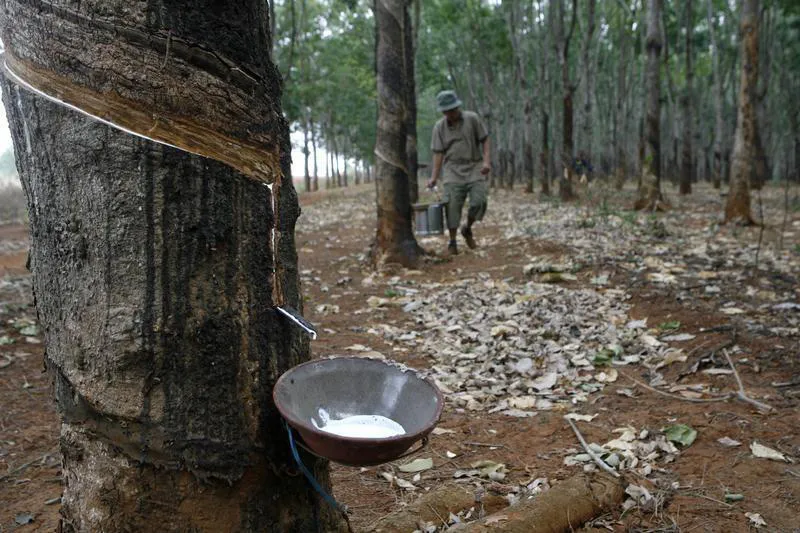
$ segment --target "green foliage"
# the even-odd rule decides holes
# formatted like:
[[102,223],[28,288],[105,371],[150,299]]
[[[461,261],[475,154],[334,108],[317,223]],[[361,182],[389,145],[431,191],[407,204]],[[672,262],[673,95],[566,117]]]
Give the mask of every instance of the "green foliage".
[[[420,0],[421,15],[416,44],[417,144],[419,161],[430,162],[430,132],[440,116],[435,109],[435,94],[442,89],[456,89],[467,107],[480,113],[490,128],[495,154],[501,149],[517,154],[521,143],[508,132],[521,127],[522,105],[531,100],[534,156],[538,166],[542,112],[548,112],[550,149],[562,142],[562,79],[555,46],[555,0]],[[376,127],[375,31],[372,0],[278,0],[274,57],[285,79],[283,108],[295,131],[312,129],[323,148],[335,147],[348,157],[372,162]],[[595,62],[596,91],[593,95],[593,160],[615,161],[613,140],[618,122],[616,95],[623,94],[621,142],[629,167],[640,164],[637,147],[644,94],[643,66],[645,61],[644,28],[647,1],[639,0],[597,0],[596,29],[589,47],[589,58]],[[768,32],[762,33],[762,56],[771,58],[771,81],[760,113],[771,157],[786,157],[779,139],[791,138],[791,117],[799,111],[795,88],[800,81],[800,3],[796,0],[763,0],[764,19],[772,21]],[[662,97],[662,157],[672,156],[667,140],[675,138],[674,126],[682,121],[680,104],[687,77],[685,59],[685,2],[663,2],[664,51],[670,59],[662,65],[663,88]],[[712,43],[706,0],[694,0],[692,40],[696,129],[695,149],[699,158],[713,145],[714,125]],[[713,0],[711,20],[718,49],[722,76],[726,150],[730,148],[730,132],[735,129],[739,60],[739,3]],[[587,2],[578,2],[577,23],[567,58],[570,82],[574,84],[575,151],[586,147],[580,128],[586,82],[581,59],[587,28]],[[571,19],[571,2],[564,0],[565,26]],[[520,69],[524,70],[527,87],[518,85]],[[635,223],[634,215],[621,215],[626,222]]]
[[658,329],[662,331],[671,331],[678,330],[681,325],[681,321],[667,321],[658,325]]

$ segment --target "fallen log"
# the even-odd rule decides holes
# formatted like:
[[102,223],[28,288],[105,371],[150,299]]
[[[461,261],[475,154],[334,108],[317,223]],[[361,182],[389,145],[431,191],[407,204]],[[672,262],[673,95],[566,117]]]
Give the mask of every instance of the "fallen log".
[[431,491],[401,510],[390,514],[376,522],[368,531],[372,533],[409,533],[418,529],[421,522],[432,522],[440,524],[448,518],[450,513],[456,514],[474,507],[483,506],[483,510],[487,514],[493,513],[507,506],[507,500],[501,496],[491,495],[484,495],[480,498],[480,502],[476,502],[475,488],[471,486],[453,485],[447,485]]
[[588,521],[620,505],[623,501],[625,484],[620,480],[605,473],[594,473],[575,476],[559,483],[547,491],[471,523],[461,525],[451,529],[463,533],[498,532],[513,533],[560,533],[573,530]]

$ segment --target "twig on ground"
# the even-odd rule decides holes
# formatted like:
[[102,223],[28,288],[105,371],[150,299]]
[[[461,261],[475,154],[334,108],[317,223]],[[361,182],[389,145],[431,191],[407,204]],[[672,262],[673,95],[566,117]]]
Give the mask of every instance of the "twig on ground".
[[790,387],[800,385],[800,380],[791,380],[793,381],[783,382],[773,382],[770,384],[772,387],[779,388]]
[[448,524],[441,515],[432,505],[428,504],[427,505],[431,510],[439,519],[442,523],[445,528],[447,528]]
[[609,473],[615,477],[619,478],[621,477],[620,473],[615,470],[602,460],[588,445],[577,427],[571,419],[565,416],[563,417],[570,426],[586,452],[600,468]]
[[686,496],[702,498],[719,504],[729,508],[733,508],[733,505],[724,502],[714,498],[707,496],[703,494],[693,492],[691,493],[687,493]]
[[505,448],[505,445],[501,444],[493,444],[489,443],[473,442],[468,441],[463,443],[466,445],[482,447],[490,447]]
[[723,350],[722,353],[726,358],[737,382],[738,386],[738,392],[736,393],[736,397],[743,401],[744,401],[753,405],[762,411],[772,411],[773,407],[767,404],[758,401],[749,397],[746,393],[743,383],[737,370],[727,350]]
[[785,472],[795,477],[800,478],[800,473],[793,471],[789,469],[786,469]]
[[619,372],[625,377],[636,384],[646,389],[673,399],[695,403],[708,403],[725,401],[731,398],[730,394],[718,397],[710,398],[689,398],[677,395],[664,391],[655,388],[634,378],[623,372]]

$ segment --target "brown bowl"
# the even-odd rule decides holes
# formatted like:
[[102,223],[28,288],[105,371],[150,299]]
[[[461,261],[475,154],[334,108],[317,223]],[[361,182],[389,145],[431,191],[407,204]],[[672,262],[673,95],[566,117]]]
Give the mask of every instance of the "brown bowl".
[[[443,406],[443,396],[435,385],[412,370],[395,363],[356,357],[345,357],[310,361],[291,368],[278,379],[273,391],[274,402],[280,413],[299,434],[305,446],[317,455],[345,465],[366,466],[381,464],[397,459],[415,443],[428,435],[439,421]],[[380,415],[400,423],[407,432],[403,435],[385,438],[361,438],[340,436],[323,431],[314,426],[324,424],[320,414],[321,409],[327,412],[332,421],[355,415]]]

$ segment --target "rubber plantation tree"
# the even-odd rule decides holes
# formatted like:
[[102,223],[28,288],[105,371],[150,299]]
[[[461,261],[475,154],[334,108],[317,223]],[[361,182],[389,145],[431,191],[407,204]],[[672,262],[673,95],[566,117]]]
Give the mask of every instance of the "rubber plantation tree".
[[693,134],[694,106],[693,83],[692,44],[694,23],[693,12],[693,0],[684,0],[685,18],[685,76],[686,80],[682,101],[683,125],[680,178],[679,183],[679,192],[683,195],[691,193],[694,174],[693,155]]
[[663,38],[660,27],[662,0],[648,0],[646,45],[647,59],[645,77],[646,117],[646,137],[645,154],[642,172],[642,185],[639,192],[639,197],[634,205],[636,209],[658,210],[664,207],[664,203],[660,186],[660,163],[661,159],[660,144],[660,80],[661,53]]
[[725,222],[735,222],[747,224],[753,224],[750,202],[750,181],[753,177],[756,163],[756,140],[758,132],[758,125],[755,110],[755,92],[758,80],[758,59],[759,39],[758,32],[759,10],[759,0],[744,0],[740,17],[741,50],[740,54],[741,62],[738,102],[737,123],[732,157],[730,190],[725,208]]
[[[339,520],[293,467],[282,422],[271,401],[272,386],[282,372],[309,357],[307,339],[275,314],[275,304],[301,306],[293,228],[300,211],[291,181],[289,130],[280,110],[280,76],[271,62],[268,5],[260,0],[209,3],[169,2],[126,3],[64,1],[56,5],[35,0],[7,0],[0,15],[8,72],[1,85],[21,178],[27,197],[32,241],[30,259],[38,316],[46,344],[45,366],[52,377],[61,424],[60,443],[64,484],[61,532],[179,531],[216,532],[333,531]],[[20,87],[20,79],[81,109],[160,142],[127,133]],[[320,482],[329,489],[327,463],[304,457]]]
[[565,9],[564,4],[566,0],[555,0],[557,5],[557,16],[555,28],[555,40],[556,52],[561,70],[563,110],[562,115],[562,140],[561,167],[559,175],[559,196],[562,201],[569,201],[575,198],[572,186],[574,147],[574,97],[576,86],[570,78],[569,69],[569,49],[576,25],[578,10],[577,0],[572,0],[571,17],[568,29],[565,33],[564,13]]
[[410,199],[407,151],[408,105],[405,56],[406,29],[410,24],[407,0],[375,0],[374,5],[376,32],[376,52],[378,111],[375,147],[376,166],[375,179],[377,195],[377,229],[372,258],[376,264],[397,263],[407,267],[413,267],[417,265],[421,251],[412,232],[411,220],[412,214]]

